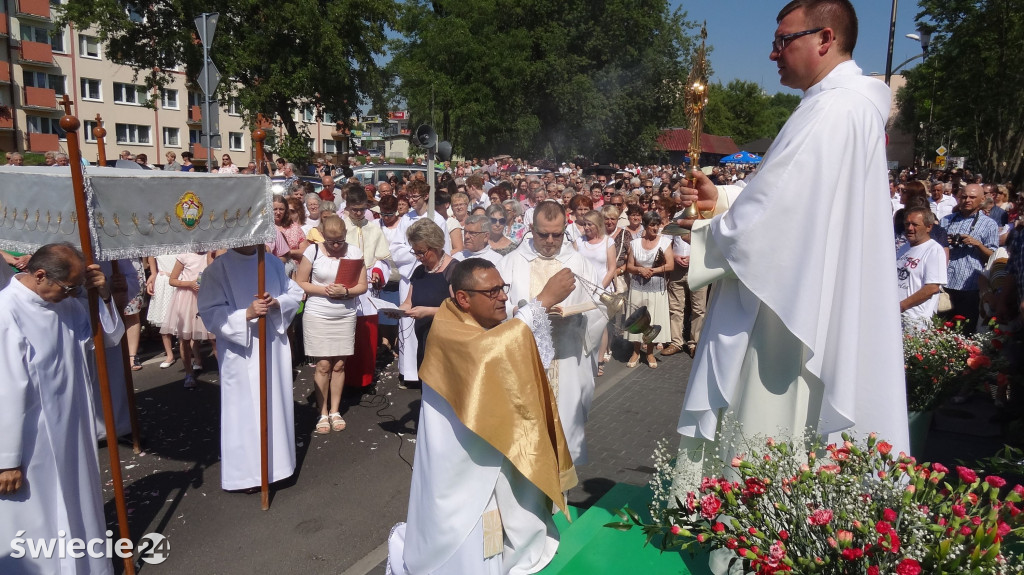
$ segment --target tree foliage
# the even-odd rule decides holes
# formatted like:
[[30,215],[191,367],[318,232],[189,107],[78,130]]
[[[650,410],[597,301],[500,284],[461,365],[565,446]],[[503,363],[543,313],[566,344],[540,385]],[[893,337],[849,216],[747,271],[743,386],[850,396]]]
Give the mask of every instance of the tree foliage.
[[757,83],[740,80],[734,80],[723,86],[720,82],[712,85],[709,93],[708,104],[705,110],[705,126],[708,133],[730,137],[739,145],[762,138],[774,138],[800,102],[800,96],[780,92],[770,96],[765,93]]
[[967,156],[969,166],[979,170],[989,179],[1014,181],[1019,185],[1024,178],[1024,73],[1018,57],[1024,42],[1024,0],[920,0],[919,20],[934,25],[929,55],[924,62],[906,73],[907,85],[897,94],[901,112],[897,122],[900,127],[917,135],[918,146],[927,156],[942,143],[950,150],[950,156]]
[[184,63],[188,78],[195,81],[203,66],[203,52],[193,20],[205,12],[220,13],[210,57],[224,76],[216,95],[223,102],[235,96],[251,125],[257,113],[277,118],[293,137],[299,133],[291,114],[303,106],[311,106],[338,119],[346,119],[364,102],[374,103],[374,107],[384,112],[382,98],[388,81],[375,58],[382,56],[386,45],[386,27],[392,25],[396,8],[393,0],[282,0],[275,2],[250,0],[70,0],[61,6],[60,24],[74,23],[79,30],[96,25],[110,61],[133,68],[144,76],[146,85],[151,88],[167,84],[171,68]]
[[512,154],[525,156],[566,158],[581,154],[598,159],[647,157],[652,151],[659,127],[668,121],[675,97],[665,88],[665,81],[683,79],[693,42],[686,32],[694,27],[680,10],[671,10],[667,0],[565,0],[557,2],[535,0],[405,0],[397,28],[405,37],[395,42],[392,66],[415,123],[432,122],[441,137],[452,141],[458,153],[470,155]]

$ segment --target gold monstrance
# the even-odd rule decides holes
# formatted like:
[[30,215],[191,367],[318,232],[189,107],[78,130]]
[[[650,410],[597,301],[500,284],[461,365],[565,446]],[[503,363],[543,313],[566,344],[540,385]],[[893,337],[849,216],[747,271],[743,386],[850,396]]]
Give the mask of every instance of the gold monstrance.
[[[700,169],[699,162],[701,151],[701,136],[703,129],[703,111],[708,102],[708,64],[705,45],[707,33],[705,20],[701,30],[701,44],[694,58],[693,66],[688,77],[685,91],[686,105],[686,111],[689,121],[689,127],[691,134],[691,142],[688,150],[691,163],[691,170]],[[696,201],[685,209],[682,217],[689,220],[698,219],[700,215]],[[696,188],[695,177],[691,176],[687,177],[690,187]]]

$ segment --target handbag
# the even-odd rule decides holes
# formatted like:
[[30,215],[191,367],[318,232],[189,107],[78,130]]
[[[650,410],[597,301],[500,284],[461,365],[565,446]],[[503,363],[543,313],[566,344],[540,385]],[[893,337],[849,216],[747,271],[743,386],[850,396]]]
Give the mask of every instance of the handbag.
[[950,297],[948,293],[940,286],[939,293],[939,297],[937,307],[937,312],[942,313],[948,312],[952,310],[952,305]]

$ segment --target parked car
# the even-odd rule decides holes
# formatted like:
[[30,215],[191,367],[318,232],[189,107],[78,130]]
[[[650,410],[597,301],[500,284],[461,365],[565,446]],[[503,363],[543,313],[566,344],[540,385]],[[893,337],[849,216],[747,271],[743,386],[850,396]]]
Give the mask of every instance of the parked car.
[[[276,195],[287,195],[289,191],[285,189],[284,182],[286,178],[278,176],[271,178],[271,184],[272,192]],[[314,193],[318,193],[324,188],[321,180],[319,177],[311,176],[300,176],[299,180],[312,183]]]
[[359,179],[362,184],[376,184],[382,181],[386,181],[392,176],[396,176],[401,179],[404,177],[411,177],[413,173],[418,172],[426,174],[427,168],[421,165],[393,164],[377,164],[373,165],[368,165],[353,169],[354,176]]

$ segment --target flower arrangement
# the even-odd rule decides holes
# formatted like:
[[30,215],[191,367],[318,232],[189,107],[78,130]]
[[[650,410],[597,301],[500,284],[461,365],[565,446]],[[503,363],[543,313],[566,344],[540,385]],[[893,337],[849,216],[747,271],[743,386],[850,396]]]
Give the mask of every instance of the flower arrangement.
[[966,336],[958,330],[960,319],[952,322],[938,322],[925,328],[911,327],[904,332],[904,350],[908,411],[926,411],[934,409],[949,395],[955,391],[954,386],[961,382],[960,378],[967,372],[986,370],[992,366],[991,353],[985,353],[992,346],[993,332]]
[[795,448],[793,443],[767,440],[763,450],[733,459],[734,479],[704,477],[698,490],[675,498],[675,506],[655,505],[652,523],[646,523],[629,507],[616,512],[621,520],[606,525],[621,530],[642,527],[649,543],[658,538],[661,549],[728,549],[753,573],[897,574],[908,575],[957,572],[987,574],[1021,573],[1024,569],[1022,558],[1004,552],[1005,543],[1024,535],[1023,486],[1008,487],[1006,480],[994,475],[983,477],[965,466],[951,471],[939,463],[917,463],[913,457],[893,453],[891,445],[872,436],[859,443],[844,435],[844,444],[822,447],[817,443],[808,451]]

